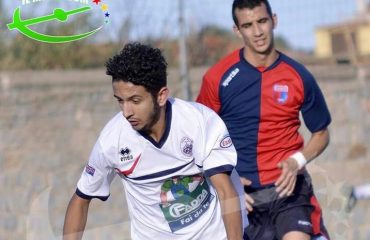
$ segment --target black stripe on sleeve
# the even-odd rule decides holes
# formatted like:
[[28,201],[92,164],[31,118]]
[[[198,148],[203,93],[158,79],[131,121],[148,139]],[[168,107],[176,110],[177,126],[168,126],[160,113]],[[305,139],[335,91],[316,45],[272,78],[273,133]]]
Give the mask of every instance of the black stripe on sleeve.
[[229,175],[230,175],[232,171],[234,168],[234,166],[230,165],[224,165],[214,168],[206,170],[204,173],[206,177],[210,177],[216,174],[221,173],[225,173]]
[[83,193],[77,188],[76,189],[76,195],[84,199],[89,200],[94,199],[92,198],[97,198],[101,200],[101,201],[105,201],[109,198],[109,194],[108,196],[90,196]]

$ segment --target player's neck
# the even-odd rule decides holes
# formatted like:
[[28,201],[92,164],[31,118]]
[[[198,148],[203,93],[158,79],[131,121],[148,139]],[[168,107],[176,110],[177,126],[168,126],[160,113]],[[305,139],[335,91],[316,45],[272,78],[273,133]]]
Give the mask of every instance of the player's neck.
[[279,55],[275,48],[273,48],[267,52],[265,53],[256,53],[248,50],[248,48],[244,48],[244,54],[243,52],[244,57],[248,62],[249,63],[255,67],[268,67],[274,63],[278,57]]
[[158,121],[152,126],[151,131],[148,133],[151,138],[157,142],[159,142],[161,139],[165,131],[166,127],[166,105],[160,109],[160,115]]

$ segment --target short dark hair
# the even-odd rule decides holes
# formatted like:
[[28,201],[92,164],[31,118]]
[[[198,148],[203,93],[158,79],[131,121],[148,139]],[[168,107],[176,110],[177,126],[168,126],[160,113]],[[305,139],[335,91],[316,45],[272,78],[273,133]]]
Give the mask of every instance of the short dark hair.
[[232,16],[235,24],[238,28],[238,20],[235,13],[236,9],[236,8],[241,9],[245,8],[252,9],[253,9],[258,6],[261,6],[262,3],[264,3],[266,7],[268,13],[271,18],[273,16],[272,11],[270,4],[268,0],[234,0],[233,4],[232,5]]
[[167,86],[167,63],[160,49],[151,47],[151,46],[142,44],[138,42],[133,42],[126,44],[119,54],[115,55],[106,62],[106,74],[112,76],[112,82],[119,81],[130,82],[136,85],[140,85],[142,86],[155,97],[161,88]]

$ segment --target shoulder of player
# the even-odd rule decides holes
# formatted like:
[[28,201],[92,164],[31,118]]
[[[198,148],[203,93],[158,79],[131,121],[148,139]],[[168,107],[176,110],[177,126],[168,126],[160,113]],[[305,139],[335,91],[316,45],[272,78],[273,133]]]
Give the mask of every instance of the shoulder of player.
[[292,58],[280,52],[280,57],[281,61],[285,63],[291,67],[296,73],[300,75],[303,80],[310,80],[314,78],[312,74],[303,64]]
[[203,120],[209,118],[210,116],[217,115],[213,110],[204,105],[200,103],[190,101],[186,101],[176,98],[174,98],[172,103],[175,111],[177,115],[178,114],[181,115],[183,119],[185,119],[190,120],[187,118],[191,118],[195,121],[196,119]]
[[100,133],[96,143],[98,147],[99,154],[101,154],[107,162],[107,164],[114,166],[117,159],[120,159],[117,157],[122,148],[130,146],[129,151],[135,152],[131,147],[137,144],[138,138],[138,133],[134,130],[132,128],[121,112],[119,112],[109,121],[107,123],[103,129]]
[[219,61],[207,70],[206,74],[205,75],[206,78],[219,78],[231,67],[240,61],[240,50],[242,49],[238,49],[236,50],[224,57]]
[[123,116],[122,112],[118,112],[111,120],[109,120],[102,130],[99,135],[99,139],[98,139],[103,146],[103,147],[107,147],[107,145],[115,145],[119,139],[123,131],[127,134],[132,131],[132,129],[126,120]]

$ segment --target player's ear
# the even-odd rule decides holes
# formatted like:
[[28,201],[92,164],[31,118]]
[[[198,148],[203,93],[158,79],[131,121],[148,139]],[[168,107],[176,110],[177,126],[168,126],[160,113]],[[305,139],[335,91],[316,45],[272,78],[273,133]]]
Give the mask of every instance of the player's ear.
[[159,91],[157,97],[157,102],[159,105],[160,106],[164,106],[166,104],[169,94],[169,89],[166,87],[162,87]]
[[277,27],[278,19],[276,14],[273,14],[272,16],[273,28],[275,29]]
[[233,29],[234,33],[240,38],[242,38],[241,34],[238,27],[235,25],[234,24]]

